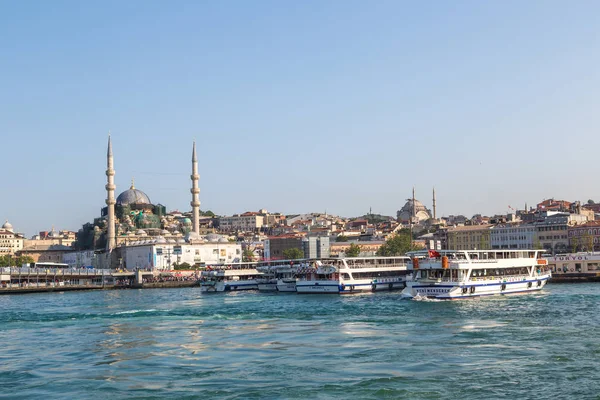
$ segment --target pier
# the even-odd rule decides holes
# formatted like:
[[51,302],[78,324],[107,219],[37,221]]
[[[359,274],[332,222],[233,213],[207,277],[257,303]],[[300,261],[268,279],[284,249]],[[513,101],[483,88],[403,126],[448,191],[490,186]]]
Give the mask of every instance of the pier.
[[174,276],[169,273],[146,270],[131,271],[122,269],[118,270],[82,268],[43,268],[11,267],[0,269],[0,294],[34,293],[45,292],[58,292],[82,290],[100,290],[138,288],[171,288],[196,286],[198,281],[191,276],[186,278]]

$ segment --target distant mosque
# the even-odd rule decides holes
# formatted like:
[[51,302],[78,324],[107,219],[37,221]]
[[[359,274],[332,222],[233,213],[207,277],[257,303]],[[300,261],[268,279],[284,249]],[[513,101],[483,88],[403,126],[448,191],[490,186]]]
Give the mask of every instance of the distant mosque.
[[433,213],[423,205],[420,201],[415,198],[415,190],[413,187],[413,193],[412,198],[407,199],[406,203],[401,209],[397,211],[397,221],[403,224],[419,224],[427,221],[431,219],[436,219],[436,204],[435,189],[433,189]]

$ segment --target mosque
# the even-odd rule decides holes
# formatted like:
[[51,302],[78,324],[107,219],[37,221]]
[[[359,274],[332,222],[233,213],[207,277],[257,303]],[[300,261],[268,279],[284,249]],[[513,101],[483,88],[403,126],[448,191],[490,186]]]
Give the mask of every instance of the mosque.
[[431,219],[436,220],[436,202],[435,189],[433,189],[433,213],[423,205],[420,201],[415,198],[415,190],[413,187],[412,198],[408,199],[403,207],[397,211],[397,220],[402,224],[422,224]]
[[[224,262],[241,262],[241,244],[231,243],[221,235],[209,234],[210,230],[200,228],[200,214],[198,162],[195,141],[193,145],[191,182],[192,210],[190,216],[176,212],[167,214],[165,205],[153,204],[147,194],[136,188],[133,179],[130,187],[115,198],[114,170],[114,160],[111,139],[109,135],[107,155],[107,182],[105,186],[107,192],[106,207],[101,209],[101,216],[92,223],[85,224],[77,234],[76,248],[80,251],[92,251],[105,254],[104,260],[96,263],[98,267],[155,268],[169,269],[182,261],[191,265]],[[75,255],[71,259],[78,259]]]

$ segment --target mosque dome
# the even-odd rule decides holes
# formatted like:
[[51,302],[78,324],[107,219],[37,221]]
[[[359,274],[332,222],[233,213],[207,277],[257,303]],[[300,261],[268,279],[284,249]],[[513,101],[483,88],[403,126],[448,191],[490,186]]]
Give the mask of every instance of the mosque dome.
[[186,217],[186,218],[183,219],[183,224],[187,226],[191,226],[192,224],[192,223],[191,219]]
[[2,224],[2,229],[3,229],[7,231],[11,232],[13,231],[13,227],[12,224],[9,223],[7,219],[3,225]]
[[143,191],[139,190],[134,187],[134,183],[132,180],[132,184],[130,188],[119,195],[116,200],[116,204],[120,205],[143,204],[152,204],[149,198]]
[[431,216],[431,212],[418,200],[414,198],[414,216],[413,213],[413,198],[407,200],[407,201],[403,207],[397,212],[398,219],[402,222],[410,222],[412,216],[415,220],[420,221],[428,220]]
[[136,235],[140,236],[144,236],[148,234],[144,231],[145,230],[139,229],[136,233]]
[[192,231],[185,236],[185,241],[188,242],[194,241],[198,241],[200,240],[200,236],[196,233]]

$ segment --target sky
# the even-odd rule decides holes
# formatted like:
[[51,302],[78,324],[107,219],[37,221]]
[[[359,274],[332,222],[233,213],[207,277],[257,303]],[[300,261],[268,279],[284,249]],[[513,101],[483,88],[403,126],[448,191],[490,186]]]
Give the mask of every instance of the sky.
[[117,194],[129,188],[133,176],[136,187],[169,210],[189,211],[192,141],[198,144],[201,208],[224,216],[262,208],[281,213],[325,212],[350,217],[369,212],[394,216],[416,188],[416,197],[431,209],[432,187],[436,188],[438,216],[507,213],[508,207],[519,208],[550,198],[600,202],[600,188],[596,180],[600,117],[600,3],[596,1],[445,1],[433,2],[333,0],[278,1],[51,1],[0,1],[0,131],[3,166],[0,217],[28,236],[50,228],[76,230],[99,215],[105,199],[107,134],[110,130],[115,158]]

